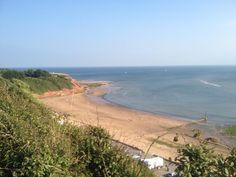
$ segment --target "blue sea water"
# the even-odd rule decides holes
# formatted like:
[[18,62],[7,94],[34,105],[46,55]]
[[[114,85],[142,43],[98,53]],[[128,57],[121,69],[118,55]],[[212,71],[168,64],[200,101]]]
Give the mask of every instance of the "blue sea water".
[[187,118],[188,119],[198,119],[206,114],[209,121],[218,125],[236,124],[236,66],[197,66],[193,67],[187,66],[185,67],[119,67],[67,68],[45,68],[51,72],[61,72],[70,74],[73,77],[79,80],[93,80],[112,81],[112,88],[110,92],[105,95],[105,99],[114,103],[149,112]]

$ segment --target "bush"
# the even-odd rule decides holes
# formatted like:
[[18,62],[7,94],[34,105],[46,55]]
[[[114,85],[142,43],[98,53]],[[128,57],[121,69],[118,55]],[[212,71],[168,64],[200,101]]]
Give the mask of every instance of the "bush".
[[209,148],[208,148],[206,144],[203,143],[198,146],[189,144],[179,151],[180,152],[180,156],[175,159],[179,162],[179,165],[176,170],[178,176],[183,177],[234,177],[236,174],[236,151],[234,148],[231,152],[230,156],[223,158],[223,156],[214,154],[214,150]]
[[24,71],[24,75],[27,77],[39,78],[40,77],[49,77],[50,76],[49,72],[42,70],[38,69],[34,70],[33,69],[29,69],[29,70]]
[[[79,130],[74,128],[71,134],[72,145],[74,154],[78,159],[78,162],[72,166],[74,169],[80,167],[81,171],[85,176],[96,177],[102,176],[129,177],[139,177],[137,176],[143,177],[147,176],[151,177],[154,176],[150,170],[147,167],[140,163],[136,162],[121,150],[117,148],[112,146],[112,141],[110,135],[104,129],[97,127],[88,126]],[[81,166],[81,161],[84,166]]]
[[22,72],[14,70],[4,70],[2,74],[2,77],[6,79],[11,79],[15,78],[16,79],[21,79],[25,76],[24,75]]
[[84,166],[85,170],[84,169],[84,173],[88,173],[86,175],[93,177],[102,176],[128,176],[128,175],[130,171],[131,170],[122,168],[122,165],[127,166],[127,168],[130,168],[128,164],[121,164],[123,163],[127,163],[124,161],[128,158],[123,155],[117,150],[112,147],[110,137],[109,135],[104,129],[100,128],[92,127],[88,127],[85,131],[84,135],[80,137],[80,140],[72,141],[74,142],[74,146],[76,146],[75,153],[76,151],[76,155],[79,159],[79,162],[86,162]]
[[35,69],[29,69],[25,71],[21,71],[5,69],[2,69],[0,73],[2,73],[2,77],[6,78],[7,79],[21,79],[25,77],[37,78],[44,77],[49,77],[50,75],[50,73],[46,71],[38,69],[34,70]]

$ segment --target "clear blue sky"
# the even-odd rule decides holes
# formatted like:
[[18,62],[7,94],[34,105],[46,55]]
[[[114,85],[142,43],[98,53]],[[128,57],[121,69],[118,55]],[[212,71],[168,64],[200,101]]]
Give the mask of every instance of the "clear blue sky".
[[115,0],[27,0],[0,0],[0,67],[29,67],[58,66],[140,66],[147,65],[151,66],[158,65],[236,65],[236,0],[230,0]]

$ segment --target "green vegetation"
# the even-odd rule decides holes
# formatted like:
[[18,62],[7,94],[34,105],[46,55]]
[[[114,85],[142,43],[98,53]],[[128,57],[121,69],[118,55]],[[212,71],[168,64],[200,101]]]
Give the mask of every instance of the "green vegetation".
[[24,75],[27,77],[32,77],[36,78],[43,77],[49,77],[50,76],[49,72],[42,70],[38,69],[34,70],[33,69],[29,69],[25,71],[24,70]]
[[48,77],[50,76],[49,72],[42,70],[38,69],[34,70],[35,69],[29,69],[24,71],[20,71],[8,69],[3,69],[0,71],[0,75],[1,74],[3,78],[10,79],[20,79],[24,77],[32,77],[36,78],[43,77]]
[[22,72],[21,72],[14,70],[3,70],[1,75],[2,75],[3,78],[10,79],[14,79],[12,78],[18,79],[22,79],[24,77],[24,73]]
[[20,80],[29,85],[29,89],[34,93],[40,94],[45,92],[48,91],[56,91],[65,88],[71,89],[72,87],[72,85],[70,79],[69,79],[64,76],[58,75],[52,75],[46,71],[42,70],[39,69],[35,70],[30,69],[25,71],[21,71],[11,70],[5,69],[0,72],[3,78],[8,79],[12,81],[17,79]]
[[[146,176],[150,177],[154,176],[147,168],[140,163],[133,160],[118,148],[112,146],[112,141],[110,136],[103,128],[87,126],[79,128],[68,123],[62,125],[58,123],[63,117],[51,111],[38,102],[35,98],[31,96],[32,84],[27,84],[31,81],[24,76],[21,80],[14,78],[8,79],[0,78],[0,176],[7,177],[17,176],[32,177],[39,177],[60,176],[65,177],[69,176],[88,177],[118,176],[127,177]],[[36,79],[44,79],[41,77]],[[34,78],[29,78],[33,80]]]
[[56,91],[61,90],[64,88],[66,88],[71,89],[72,87],[71,81],[63,76],[55,75],[51,75],[51,76],[44,78],[34,78],[28,77],[21,79],[23,81],[29,85],[30,89],[32,92],[40,94],[45,92],[48,91]]
[[236,125],[229,125],[231,126],[227,126],[223,128],[223,132],[228,135],[232,136],[236,136]]
[[176,159],[179,163],[179,165],[176,170],[177,173],[179,177],[235,177],[236,175],[236,149],[232,149],[231,154],[227,157],[224,158],[222,155],[217,155],[215,154],[213,149],[207,147],[207,144],[203,143],[201,143],[201,144],[197,146],[189,144],[184,147],[183,149],[179,150],[180,155]]
[[98,83],[86,83],[87,86],[92,89],[92,88],[96,88],[102,86],[104,84]]

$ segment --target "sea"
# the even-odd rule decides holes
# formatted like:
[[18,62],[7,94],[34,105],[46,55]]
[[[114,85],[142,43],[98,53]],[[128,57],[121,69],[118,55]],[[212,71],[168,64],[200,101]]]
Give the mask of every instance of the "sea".
[[207,116],[209,122],[220,126],[236,124],[236,66],[162,66],[160,67],[89,67],[57,68],[41,68],[53,72],[59,72],[66,73],[78,80],[109,81],[112,83],[110,86],[109,92],[104,96],[104,99],[112,103],[143,111],[171,116],[178,118],[197,120],[203,117]]

